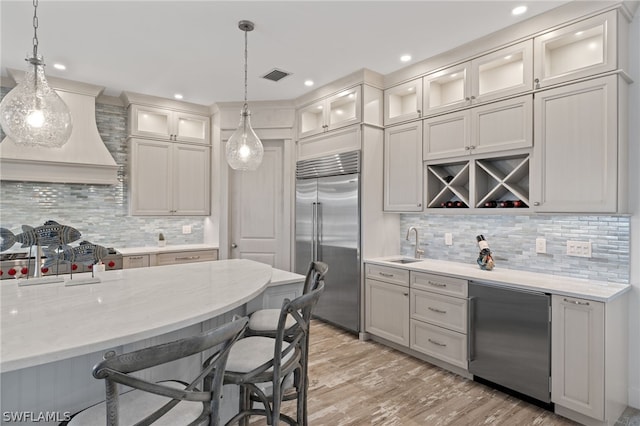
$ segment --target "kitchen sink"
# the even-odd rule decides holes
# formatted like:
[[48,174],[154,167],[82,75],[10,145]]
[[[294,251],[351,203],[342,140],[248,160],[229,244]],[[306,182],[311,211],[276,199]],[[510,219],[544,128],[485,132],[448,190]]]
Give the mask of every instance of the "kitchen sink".
[[419,262],[423,260],[424,259],[408,258],[399,258],[401,259],[397,259],[389,260],[389,262],[395,263],[406,264],[410,263]]

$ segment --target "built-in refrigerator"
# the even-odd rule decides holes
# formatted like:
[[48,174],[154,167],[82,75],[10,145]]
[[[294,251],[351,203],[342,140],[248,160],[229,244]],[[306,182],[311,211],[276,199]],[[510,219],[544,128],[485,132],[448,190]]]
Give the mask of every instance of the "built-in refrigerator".
[[325,278],[325,289],[314,310],[313,316],[354,332],[360,332],[360,150],[297,162],[296,172],[295,272],[305,274],[311,260],[318,260],[327,263],[330,268]]

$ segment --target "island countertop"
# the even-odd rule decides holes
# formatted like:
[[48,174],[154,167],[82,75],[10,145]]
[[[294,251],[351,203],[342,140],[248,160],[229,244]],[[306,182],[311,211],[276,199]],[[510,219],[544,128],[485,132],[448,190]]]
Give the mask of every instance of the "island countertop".
[[[255,298],[271,284],[273,269],[268,265],[241,259],[217,261],[101,272],[102,283],[69,286],[59,283],[25,286],[18,286],[16,282],[2,281],[1,292],[1,331],[0,372],[6,372],[68,358],[81,354],[99,351],[180,329],[230,311]],[[286,282],[304,277],[278,270],[276,274]]]

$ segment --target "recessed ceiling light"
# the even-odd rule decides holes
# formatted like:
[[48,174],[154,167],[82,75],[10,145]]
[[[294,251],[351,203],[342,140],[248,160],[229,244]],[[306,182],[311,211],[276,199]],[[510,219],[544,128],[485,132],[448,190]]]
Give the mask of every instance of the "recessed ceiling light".
[[579,31],[575,33],[576,36],[580,36],[584,33],[583,31]]
[[452,78],[458,77],[456,76],[459,74],[456,73],[454,73],[449,76]]
[[174,93],[174,98],[179,100],[183,99],[183,95],[182,94],[176,93],[175,95]]
[[304,85],[309,87],[314,85],[314,81],[310,80],[305,80],[304,83]]
[[527,10],[527,6],[519,6],[512,9],[512,15],[520,15],[526,12]]
[[400,60],[403,62],[407,62],[411,60],[412,59],[411,55],[405,54],[400,57]]
[[58,63],[56,63],[52,66],[55,68],[59,70],[66,70],[66,66],[64,64]]
[[512,58],[512,55],[508,55],[503,58],[506,60],[508,60]]

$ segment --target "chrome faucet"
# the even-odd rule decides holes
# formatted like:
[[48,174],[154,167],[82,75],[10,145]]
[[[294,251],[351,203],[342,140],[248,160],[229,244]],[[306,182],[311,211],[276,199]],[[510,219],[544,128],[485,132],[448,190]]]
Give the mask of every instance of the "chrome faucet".
[[413,226],[410,226],[407,232],[406,240],[409,241],[410,234],[412,230],[415,231],[416,240],[415,245],[415,253],[414,257],[419,260],[424,253],[424,250],[420,249],[419,242],[419,233],[418,229]]

